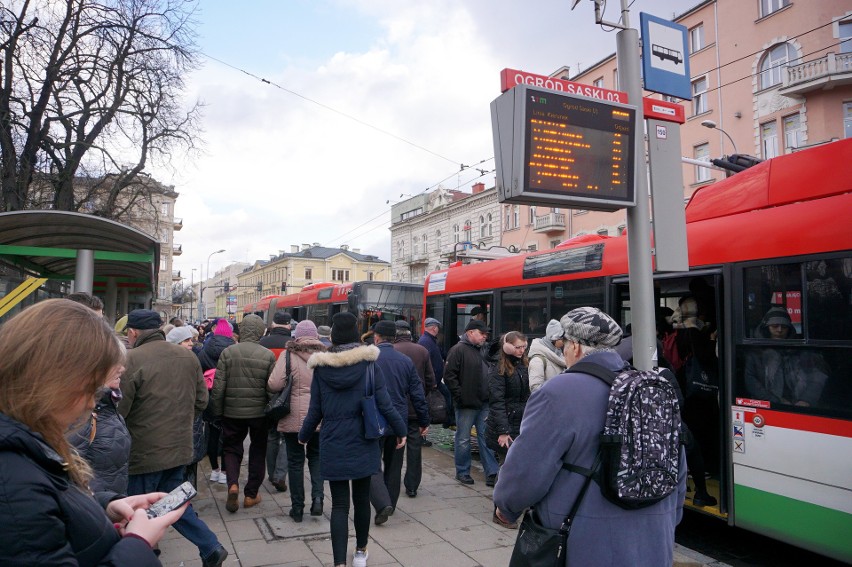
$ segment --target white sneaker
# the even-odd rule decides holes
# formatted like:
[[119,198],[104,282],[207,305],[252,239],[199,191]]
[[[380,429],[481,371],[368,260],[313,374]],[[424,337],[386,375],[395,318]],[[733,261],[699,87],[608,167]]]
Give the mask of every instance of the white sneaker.
[[369,555],[366,550],[356,550],[353,556],[353,560],[352,567],[367,567],[367,560]]
[[215,470],[211,472],[210,478],[210,482],[216,482],[222,484],[226,484],[227,480],[226,473],[220,470]]

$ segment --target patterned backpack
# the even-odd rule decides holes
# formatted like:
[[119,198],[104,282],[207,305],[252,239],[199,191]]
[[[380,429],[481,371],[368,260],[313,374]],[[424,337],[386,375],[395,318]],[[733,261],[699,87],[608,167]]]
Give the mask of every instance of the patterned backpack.
[[562,465],[566,469],[593,477],[600,486],[603,494],[607,499],[625,509],[643,508],[658,502],[676,490],[678,483],[681,419],[679,402],[673,385],[664,377],[654,371],[640,371],[628,365],[617,374],[595,363],[581,361],[571,367],[568,371],[588,374],[598,378],[611,386],[604,429],[600,437],[600,466],[593,471],[569,464]]

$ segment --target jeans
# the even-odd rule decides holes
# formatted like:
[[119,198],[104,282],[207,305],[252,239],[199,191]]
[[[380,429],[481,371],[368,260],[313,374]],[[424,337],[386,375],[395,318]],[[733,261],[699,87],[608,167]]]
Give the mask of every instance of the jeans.
[[395,509],[399,497],[401,481],[401,473],[404,455],[404,449],[396,449],[397,440],[395,436],[388,436],[383,438],[381,442],[383,467],[381,471],[371,476],[370,487],[370,501],[377,512],[388,506]]
[[[348,520],[350,496],[350,481],[346,480],[339,481],[329,481],[332,504],[330,526],[334,565],[347,564]],[[366,548],[368,542],[371,512],[370,511],[370,476],[351,480],[352,491],[351,497],[354,508],[354,523],[357,548]]]
[[219,457],[222,451],[221,442],[221,420],[216,420],[215,422],[211,421],[208,422],[208,439],[207,454],[211,468],[211,470],[220,470]]
[[463,408],[455,408],[457,429],[455,433],[455,463],[457,475],[469,475],[471,468],[471,426],[476,427],[480,457],[486,477],[497,474],[499,467],[491,450],[486,446],[485,439],[486,431],[485,420],[489,412],[489,407],[486,402],[481,409]]
[[248,466],[248,478],[244,488],[244,496],[256,497],[265,473],[265,460],[267,440],[267,421],[265,417],[246,419],[239,419],[223,417],[222,422],[223,450],[223,459],[227,480],[227,486],[238,485],[239,481],[239,473],[244,451],[243,443],[247,433],[250,438]]
[[287,448],[284,444],[284,433],[276,431],[274,424],[273,427],[269,432],[267,438],[266,466],[267,474],[271,481],[277,481],[285,479],[288,469],[288,452]]
[[305,447],[298,442],[298,433],[283,433],[284,437],[288,459],[288,471],[290,487],[291,508],[302,510],[305,504],[304,475],[304,465],[307,458],[311,482],[311,496],[312,500],[318,499],[323,500],[323,483],[320,468],[319,433],[314,431]]
[[422,438],[420,434],[420,427],[417,421],[408,421],[408,428],[407,439],[405,448],[406,456],[406,470],[403,482],[407,490],[416,492],[420,485],[422,477],[422,457],[421,453]]
[[[179,520],[173,524],[174,528],[185,538],[198,547],[202,561],[221,546],[216,536],[198,516],[191,503]],[[129,476],[128,495],[136,495],[154,492],[169,492],[183,483],[185,466],[180,466],[171,469]]]

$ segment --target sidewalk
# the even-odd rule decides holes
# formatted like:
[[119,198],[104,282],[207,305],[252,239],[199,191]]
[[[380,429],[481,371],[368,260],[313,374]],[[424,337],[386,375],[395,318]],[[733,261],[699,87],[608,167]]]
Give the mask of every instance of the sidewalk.
[[[390,566],[419,567],[504,567],[508,564],[517,533],[492,523],[491,488],[486,487],[482,471],[475,466],[471,473],[477,483],[467,487],[456,481],[452,454],[433,448],[423,448],[423,479],[416,498],[408,498],[403,491],[396,511],[384,525],[370,525],[369,567]],[[289,492],[279,493],[265,479],[260,494],[263,500],[258,506],[232,514],[225,510],[226,485],[209,482],[209,466],[206,458],[199,466],[199,493],[192,503],[199,515],[217,535],[230,554],[224,567],[276,566],[285,567],[319,567],[332,565],[331,545],[329,537],[329,518],[331,503],[327,482],[323,517],[312,517],[306,512],[302,523],[295,523],[288,515],[290,504]],[[166,566],[201,567],[197,549],[171,528],[160,543],[162,564]],[[676,550],[674,567],[695,567],[708,564],[707,559],[680,547]],[[350,511],[349,565],[355,545]],[[240,477],[246,478],[245,462]],[[305,486],[309,490],[310,484],[306,478]]]

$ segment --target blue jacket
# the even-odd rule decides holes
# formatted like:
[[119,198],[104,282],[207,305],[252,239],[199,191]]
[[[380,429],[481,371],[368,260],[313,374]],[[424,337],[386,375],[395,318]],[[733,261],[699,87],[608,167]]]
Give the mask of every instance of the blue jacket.
[[441,354],[440,348],[437,342],[437,338],[425,331],[419,338],[418,343],[426,348],[429,353],[436,380],[436,385],[441,383],[443,379],[444,369],[444,360]]
[[[361,401],[365,395],[367,365],[379,358],[379,349],[374,346],[357,346],[344,350],[314,353],[308,360],[308,367],[313,369],[310,405],[298,437],[301,442],[307,442],[321,421],[320,440],[320,470],[324,480],[348,480],[368,477],[380,471],[380,448],[378,439],[365,439],[364,434]],[[384,415],[396,435],[403,438],[407,433],[407,423],[394,408],[385,385],[385,377],[380,368],[375,368],[375,399],[380,412]]]
[[[527,508],[534,507],[544,526],[558,528],[574,503],[584,481],[584,477],[560,468],[563,462],[590,468],[594,461],[606,416],[609,388],[602,380],[586,374],[560,374],[549,380],[529,398],[521,425],[520,434],[510,448],[494,491],[494,504],[513,521]],[[637,567],[655,567],[672,564],[675,527],[680,522],[686,486],[685,454],[681,451],[679,489],[657,504],[637,510],[626,510],[607,500],[596,483],[592,481],[575,518],[569,541],[566,564],[588,567],[612,567],[626,565]],[[625,364],[617,352],[599,352],[587,355],[583,360],[596,363],[615,371]]]
[[42,436],[15,420],[0,412],[0,515],[3,525],[0,535],[0,566],[65,565],[93,566],[97,565],[152,566],[161,565],[150,546],[140,539],[132,537],[122,538],[106,514],[103,506],[116,494],[100,493],[97,500],[90,494],[74,485],[65,471],[60,456],[44,442]]
[[428,427],[430,423],[430,415],[425,396],[423,383],[420,378],[411,359],[394,348],[393,343],[384,342],[377,345],[380,353],[376,363],[377,369],[381,369],[389,395],[396,411],[407,420],[408,414],[409,398],[414,408],[418,424],[422,427]]

